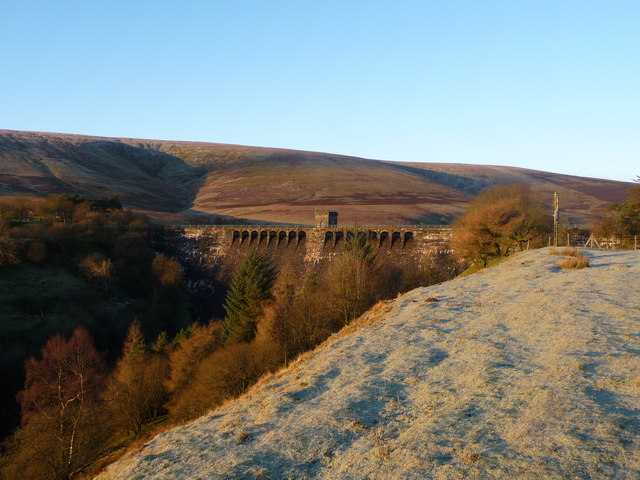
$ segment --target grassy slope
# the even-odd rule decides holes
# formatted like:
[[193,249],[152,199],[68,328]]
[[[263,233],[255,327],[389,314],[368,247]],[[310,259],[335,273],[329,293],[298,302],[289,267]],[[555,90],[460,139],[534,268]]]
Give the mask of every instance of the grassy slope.
[[427,222],[440,223],[461,212],[469,200],[485,187],[499,183],[523,183],[530,186],[546,200],[552,198],[552,191],[559,191],[565,219],[582,223],[592,208],[623,200],[630,183],[568,176],[508,167],[387,162],[313,152],[207,143],[122,139],[0,130],[0,194],[16,193],[38,195],[63,191],[94,195],[119,194],[129,207],[169,212],[192,211],[281,222],[313,223],[313,207],[339,210],[341,223],[376,224]]
[[592,268],[576,271],[560,271],[555,267],[557,260],[545,249],[521,253],[493,268],[468,277],[411,292],[367,314],[361,321],[363,328],[336,335],[303,360],[267,380],[240,399],[192,423],[167,431],[107,470],[101,479],[258,478],[336,478],[473,479],[640,478],[640,360],[638,350],[640,256],[634,252],[591,252]]

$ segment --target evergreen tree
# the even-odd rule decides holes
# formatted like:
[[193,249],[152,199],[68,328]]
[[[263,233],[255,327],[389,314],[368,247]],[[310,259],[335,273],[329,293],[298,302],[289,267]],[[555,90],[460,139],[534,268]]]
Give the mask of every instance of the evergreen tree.
[[247,256],[234,275],[225,302],[224,337],[226,345],[242,341],[247,342],[254,338],[257,327],[257,319],[261,315],[264,302],[272,298],[272,289],[278,272],[272,261],[253,249]]
[[114,413],[114,417],[118,417],[127,431],[140,437],[145,422],[156,419],[166,400],[167,393],[163,383],[168,373],[168,362],[163,351],[151,352],[146,344],[139,323],[136,319],[130,326],[123,348],[123,354],[114,371],[110,384],[110,391]]

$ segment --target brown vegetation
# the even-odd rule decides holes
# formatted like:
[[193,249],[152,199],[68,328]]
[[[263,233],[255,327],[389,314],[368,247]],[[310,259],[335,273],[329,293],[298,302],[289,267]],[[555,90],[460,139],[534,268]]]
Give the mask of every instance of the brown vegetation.
[[160,413],[164,411],[164,406],[168,397],[164,384],[169,368],[168,361],[160,346],[160,351],[149,351],[144,339],[139,322],[135,321],[131,325],[123,349],[123,354],[111,376],[107,391],[107,396],[114,419],[120,420],[121,424],[120,429],[137,436],[141,436],[143,425],[149,421],[155,421]]
[[580,269],[585,268],[590,266],[590,259],[582,254],[572,256],[568,256],[558,261],[558,268],[563,269]]
[[543,234],[549,230],[549,221],[541,204],[529,196],[521,186],[512,185],[492,188],[483,193],[472,202],[467,212],[456,221],[454,234],[453,247],[458,257],[467,262],[486,266],[490,259],[505,256],[517,249],[522,250],[527,244],[539,242]]
[[629,190],[626,198],[623,202],[611,204],[605,208],[596,209],[592,214],[591,221],[594,235],[601,237],[633,237],[640,234],[640,178],[639,176],[634,186]]
[[109,423],[103,414],[100,395],[106,371],[104,361],[96,351],[86,329],[78,328],[68,340],[56,335],[42,348],[42,360],[30,359],[26,364],[26,375],[25,388],[19,395],[22,414],[22,427],[7,444],[8,458],[0,468],[1,478],[62,479],[73,478],[106,453],[110,434]]
[[576,247],[566,247],[561,249],[551,248],[549,251],[551,255],[560,255],[565,257],[557,262],[558,268],[563,269],[582,269],[590,266],[590,259]]
[[[167,422],[179,422],[194,418],[244,392],[260,378],[276,370],[322,342],[382,299],[394,297],[399,291],[444,280],[455,272],[449,263],[438,257],[404,269],[382,264],[364,235],[349,236],[343,249],[327,269],[312,272],[301,285],[294,272],[281,271],[277,279],[275,269],[268,268],[256,277],[257,270],[238,269],[238,285],[254,286],[265,280],[266,291],[259,294],[250,309],[256,316],[252,320],[251,335],[226,343],[223,323],[215,318],[204,324],[194,323],[178,332],[172,340],[159,328],[176,331],[175,309],[182,299],[183,272],[179,263],[163,254],[153,254],[145,243],[146,223],[130,212],[115,210],[97,211],[80,198],[56,198],[57,210],[44,220],[45,210],[39,200],[27,200],[23,220],[18,222],[19,211],[4,208],[7,240],[16,250],[17,260],[44,268],[55,262],[72,270],[76,282],[84,283],[92,293],[90,300],[96,302],[131,302],[130,297],[123,301],[123,291],[142,290],[147,300],[139,322],[126,318],[108,324],[128,327],[122,348],[107,342],[112,359],[112,372],[92,373],[91,393],[75,426],[74,440],[83,443],[74,447],[76,457],[64,467],[56,467],[55,478],[74,478],[94,468],[99,458],[142,437],[154,428],[166,428]],[[42,432],[47,423],[35,413],[5,444],[6,453],[0,460],[0,469],[8,478],[19,477],[20,467],[32,454],[30,449],[35,444],[41,452],[60,451],[51,436]],[[30,466],[29,476],[35,480],[52,477],[43,465],[53,462],[44,460]],[[31,364],[50,369],[49,376],[55,372],[43,353],[43,360],[30,360]],[[20,398],[35,398],[28,382]],[[28,418],[31,410],[23,403],[23,417]],[[42,444],[32,441],[34,434],[42,438]],[[57,336],[55,342],[75,342]],[[253,291],[249,287],[244,293],[245,299]]]
[[164,329],[172,335],[189,323],[179,265],[173,260],[154,254],[148,242],[148,226],[144,217],[120,208],[113,197],[101,203],[96,200],[86,200],[74,195],[57,195],[46,198],[0,198],[0,319],[0,367],[3,373],[0,387],[0,435],[3,439],[17,426],[19,414],[15,396],[24,383],[24,361],[38,352],[48,339],[57,335],[68,336],[75,326],[83,325],[90,331],[99,349],[106,352],[110,363],[118,356],[128,327],[133,318],[138,317],[143,331],[150,338],[154,338]]
[[622,192],[629,185],[622,182],[576,177],[508,167],[453,164],[385,162],[323,153],[205,143],[139,140],[0,130],[0,155],[3,159],[0,174],[9,195],[44,195],[77,191],[86,196],[100,197],[112,193],[105,190],[106,184],[118,192],[127,207],[156,211],[157,216],[175,218],[176,212],[213,214],[280,222],[311,223],[314,204],[340,211],[341,222],[348,224],[447,223],[462,211],[478,192],[492,185],[520,183],[528,185],[545,199],[551,199],[554,191],[559,191],[563,202],[563,213],[573,224],[586,221],[591,209],[624,200]]

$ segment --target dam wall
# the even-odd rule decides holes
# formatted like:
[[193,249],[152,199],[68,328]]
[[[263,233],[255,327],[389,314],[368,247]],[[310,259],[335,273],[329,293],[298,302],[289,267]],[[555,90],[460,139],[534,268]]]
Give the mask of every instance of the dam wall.
[[[350,236],[365,235],[377,253],[379,268],[397,270],[409,266],[415,266],[432,259],[438,261],[450,253],[449,241],[452,233],[451,228],[439,226],[359,227],[318,227],[273,225],[215,226],[193,226],[156,227],[151,233],[154,248],[180,261],[183,267],[186,287],[190,295],[197,298],[202,311],[196,314],[197,318],[209,319],[213,316],[220,318],[225,313],[220,310],[228,284],[234,272],[247,253],[256,249],[268,255],[276,264],[280,273],[299,286],[311,271],[318,273],[325,269],[341,251],[342,247]],[[217,306],[217,310],[208,310],[206,305]]]
[[346,240],[351,236],[364,235],[378,252],[379,260],[400,264],[420,262],[424,257],[449,253],[449,241],[451,237],[451,228],[443,226],[355,227],[317,227],[262,225],[260,226],[199,226],[165,227],[163,235],[179,248],[179,257],[211,265],[229,262],[233,258],[243,257],[244,252],[254,249],[267,253],[278,263],[285,261],[293,261],[302,266],[311,266],[329,261],[339,253]]

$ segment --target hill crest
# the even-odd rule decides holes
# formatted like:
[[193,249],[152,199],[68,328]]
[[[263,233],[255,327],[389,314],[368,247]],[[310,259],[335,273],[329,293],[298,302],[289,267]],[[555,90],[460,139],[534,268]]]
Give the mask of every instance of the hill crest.
[[119,195],[126,206],[171,215],[213,214],[276,222],[313,223],[313,208],[339,210],[342,224],[381,224],[446,223],[463,211],[467,203],[483,189],[496,184],[522,183],[548,203],[554,191],[559,191],[564,218],[571,223],[585,223],[592,209],[623,200],[631,183],[556,174],[514,167],[436,163],[409,163],[375,160],[325,153],[227,144],[99,137],[65,134],[0,130],[0,195],[44,195],[52,193],[78,193],[89,196]]

